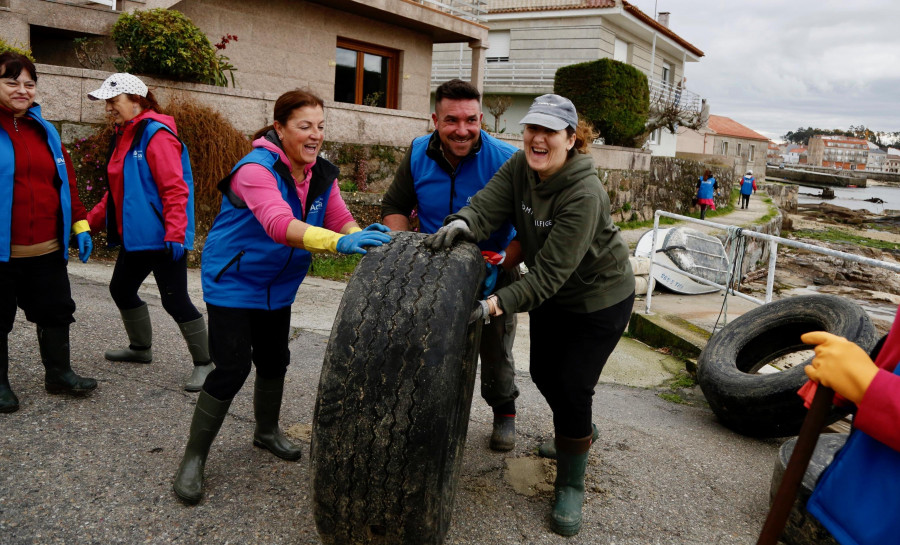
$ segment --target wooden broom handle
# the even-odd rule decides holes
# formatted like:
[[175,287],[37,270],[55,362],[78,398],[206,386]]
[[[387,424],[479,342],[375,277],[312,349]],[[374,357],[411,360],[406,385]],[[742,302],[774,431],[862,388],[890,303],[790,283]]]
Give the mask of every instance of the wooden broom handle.
[[777,545],[794,504],[801,483],[816,445],[819,433],[824,427],[826,418],[830,410],[834,393],[832,389],[818,385],[812,402],[804,421],[778,490],[756,545]]

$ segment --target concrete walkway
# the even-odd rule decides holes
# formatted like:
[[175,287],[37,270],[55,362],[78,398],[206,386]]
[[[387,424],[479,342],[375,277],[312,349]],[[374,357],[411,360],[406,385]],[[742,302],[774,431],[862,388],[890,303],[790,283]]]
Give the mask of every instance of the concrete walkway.
[[[83,400],[49,395],[43,390],[43,375],[33,326],[19,313],[10,340],[10,379],[22,405],[18,412],[0,416],[0,544],[95,543],[319,544],[312,514],[308,451],[299,463],[284,462],[251,445],[254,423],[251,378],[235,399],[208,461],[206,497],[197,507],[185,507],[171,493],[171,481],[183,451],[196,396],[180,389],[191,364],[177,328],[163,309],[153,280],[144,285],[140,295],[148,302],[154,327],[154,360],[152,364],[115,364],[103,360],[103,350],[127,342],[107,289],[112,263],[71,263],[69,269],[78,310],[72,330],[72,361],[77,372],[99,379],[98,390]],[[533,455],[538,445],[552,435],[551,412],[527,375],[528,315],[521,316],[515,349],[519,374],[517,446],[507,454],[488,450],[492,416],[476,389],[448,544],[504,544],[741,545],[754,542],[768,508],[769,483],[779,441],[761,441],[736,435],[718,424],[696,388],[672,388],[667,384],[684,363],[630,338],[622,339],[596,388],[594,416],[601,438],[590,452],[583,530],[576,539],[563,538],[548,531],[547,516],[552,499],[553,464]],[[301,288],[292,312],[291,364],[287,378],[281,425],[307,449],[320,369],[331,326],[343,292],[343,284],[308,277]],[[697,305],[662,294],[654,297],[654,308],[663,309],[669,299],[679,312]],[[197,271],[189,272],[189,288],[195,304],[204,312]]]

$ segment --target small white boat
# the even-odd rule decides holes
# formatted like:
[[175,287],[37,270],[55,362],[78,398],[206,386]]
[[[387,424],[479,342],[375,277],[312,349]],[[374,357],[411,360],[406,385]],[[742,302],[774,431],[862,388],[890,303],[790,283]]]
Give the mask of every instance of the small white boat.
[[[730,266],[724,246],[718,238],[687,227],[675,227],[658,229],[655,253],[655,262],[723,285],[727,283]],[[687,294],[701,294],[717,292],[718,288],[698,282],[679,272],[664,268],[653,266],[653,276],[657,283],[676,293]],[[642,235],[637,244],[634,255],[640,258],[650,258],[653,233],[652,229]]]

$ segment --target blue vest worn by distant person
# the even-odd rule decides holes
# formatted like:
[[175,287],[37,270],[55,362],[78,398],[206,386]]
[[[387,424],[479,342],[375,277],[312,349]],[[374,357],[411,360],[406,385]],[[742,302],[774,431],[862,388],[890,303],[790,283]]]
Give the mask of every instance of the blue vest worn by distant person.
[[[462,159],[453,172],[449,172],[436,160],[428,156],[429,142],[437,133],[416,138],[412,144],[410,164],[418,205],[418,215],[421,233],[435,233],[443,224],[444,218],[470,203],[471,197],[486,185],[500,167],[516,152],[518,148],[490,136],[482,130],[480,148],[477,152]],[[511,223],[507,223],[486,240],[478,244],[481,249],[497,252],[504,251],[516,234]]]
[[[12,142],[6,131],[0,128],[0,227],[0,262],[8,262],[11,254],[11,227],[14,186],[15,154]],[[68,260],[68,245],[71,232],[71,195],[67,169],[59,135],[55,128],[41,116],[41,110],[39,105],[35,104],[24,114],[39,123],[43,128],[47,137],[47,144],[55,162],[57,174],[60,181],[59,193],[62,216],[60,239],[60,245],[63,250],[63,257]]]
[[753,191],[753,187],[755,180],[752,176],[744,175],[742,180],[741,189],[741,195],[751,195]]
[[711,177],[706,180],[700,180],[700,186],[697,194],[698,199],[714,199],[714,185],[716,181],[714,177]]
[[[165,130],[177,137],[173,131],[163,123],[153,120],[142,120],[136,129],[131,148],[124,158],[123,169],[122,237],[124,241],[119,241],[118,231],[115,227],[116,213],[114,206],[107,206],[107,231],[111,247],[121,242],[127,251],[166,250],[165,239],[166,234],[162,199],[146,158],[146,151],[151,139],[160,130]],[[189,193],[185,211],[187,222],[184,239],[184,248],[192,251],[195,227],[194,210],[194,187],[190,162],[187,149],[182,141],[181,159],[184,181],[187,185]],[[112,202],[111,195],[106,202]]]
[[317,227],[323,225],[331,187],[339,172],[338,168],[320,156],[313,167],[305,211],[299,198],[289,169],[280,159],[277,153],[263,148],[256,148],[237,163],[229,175],[218,184],[223,194],[221,209],[205,242],[202,257],[202,282],[204,301],[221,307],[273,310],[291,305],[311,263],[311,252],[275,242],[245,204],[232,193],[230,187],[232,175],[242,166],[249,163],[256,163],[266,168],[274,177],[282,197],[290,207],[295,218]]

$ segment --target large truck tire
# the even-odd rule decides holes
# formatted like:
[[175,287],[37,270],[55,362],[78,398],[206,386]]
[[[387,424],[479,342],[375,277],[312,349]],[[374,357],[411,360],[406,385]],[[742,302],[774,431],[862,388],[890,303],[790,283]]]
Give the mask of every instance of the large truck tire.
[[485,267],[479,249],[472,243],[457,244],[450,250],[434,252],[422,246],[423,234],[393,233],[391,243],[370,250],[361,259],[345,290],[325,353],[315,408],[310,455],[314,516],[319,534],[325,544],[421,545],[442,543],[450,523],[453,502],[462,461],[477,363],[481,323],[468,324],[468,317],[478,298]]
[[[821,434],[819,437],[784,529],[781,540],[786,545],[838,545],[838,543],[816,518],[807,511],[806,505],[820,476],[846,442],[848,434]],[[797,441],[795,437],[785,442],[780,448],[775,464],[770,489],[770,504],[773,503]]]
[[[738,317],[712,336],[699,356],[697,377],[700,386],[714,413],[724,425],[741,434],[758,437],[780,437],[798,434],[807,411],[796,391],[808,380],[803,369],[812,358],[781,372],[766,374],[755,374],[761,367],[785,355],[812,348],[800,341],[800,336],[806,332],[822,330],[847,338],[869,352],[877,343],[876,331],[866,311],[850,300],[828,295],[809,295],[786,298],[764,305]],[[846,410],[833,407],[826,423],[833,423],[847,414]]]

